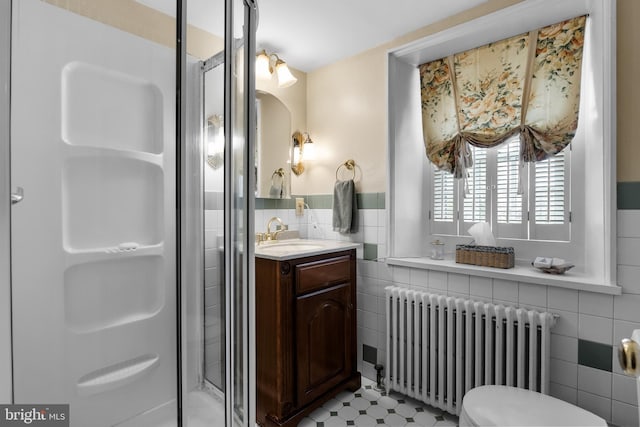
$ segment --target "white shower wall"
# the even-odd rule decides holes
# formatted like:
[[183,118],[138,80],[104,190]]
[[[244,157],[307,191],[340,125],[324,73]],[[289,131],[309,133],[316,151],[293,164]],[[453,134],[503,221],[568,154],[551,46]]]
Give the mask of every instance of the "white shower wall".
[[177,387],[175,193],[175,51],[37,0],[13,1],[12,114],[12,183],[25,188],[25,201],[13,207],[12,231],[14,395],[16,403],[71,403],[71,426],[110,426],[167,403],[176,398]]

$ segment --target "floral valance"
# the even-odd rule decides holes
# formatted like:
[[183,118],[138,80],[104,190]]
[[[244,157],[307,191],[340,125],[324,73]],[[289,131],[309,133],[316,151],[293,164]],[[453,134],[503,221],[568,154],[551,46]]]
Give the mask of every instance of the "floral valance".
[[573,140],[578,122],[582,55],[586,16],[581,16],[536,30],[420,65],[423,134],[428,158],[437,168],[451,172],[458,178],[464,177],[466,168],[472,166],[467,143],[479,147],[494,147],[519,132],[521,144],[521,161],[528,162],[542,160],[563,150]]

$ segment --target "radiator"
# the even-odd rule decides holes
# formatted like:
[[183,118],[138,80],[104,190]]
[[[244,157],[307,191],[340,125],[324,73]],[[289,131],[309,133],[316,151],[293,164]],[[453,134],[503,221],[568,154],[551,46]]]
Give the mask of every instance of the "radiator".
[[396,391],[456,415],[460,414],[462,399],[466,392],[477,386],[493,384],[520,387],[548,394],[549,387],[550,329],[555,323],[555,317],[549,313],[463,299],[434,294],[397,287],[386,287],[386,384],[388,389]]

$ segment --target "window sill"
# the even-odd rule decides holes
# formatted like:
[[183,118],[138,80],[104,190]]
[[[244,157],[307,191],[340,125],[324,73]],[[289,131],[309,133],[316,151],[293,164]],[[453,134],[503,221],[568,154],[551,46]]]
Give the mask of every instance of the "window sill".
[[413,258],[387,258],[385,262],[389,265],[439,271],[483,277],[558,287],[611,295],[620,295],[622,290],[619,286],[595,282],[592,278],[570,271],[563,275],[552,275],[537,270],[529,266],[516,265],[513,269],[503,269],[464,264],[459,264],[450,259],[436,260],[424,257],[417,257]]

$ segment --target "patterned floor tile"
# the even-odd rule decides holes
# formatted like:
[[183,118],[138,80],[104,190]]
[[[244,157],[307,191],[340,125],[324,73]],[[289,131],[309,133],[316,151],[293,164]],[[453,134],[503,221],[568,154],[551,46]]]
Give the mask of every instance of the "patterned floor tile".
[[310,418],[304,418],[298,425],[298,427],[317,427],[317,422]]
[[330,413],[329,412],[326,408],[322,407],[320,407],[310,414],[308,418],[310,418],[315,421],[317,422],[321,422],[325,420],[330,417]]
[[338,416],[346,421],[351,420],[353,420],[359,416],[360,416],[359,411],[354,408],[349,406],[345,406],[347,407],[344,407],[338,411]]
[[363,426],[365,427],[374,426],[378,425],[375,419],[368,415],[361,415],[354,420],[356,426]]
[[407,419],[396,414],[392,414],[385,417],[385,425],[389,426],[400,427],[404,427],[407,423]]
[[375,405],[370,407],[367,409],[367,414],[371,416],[375,419],[383,419],[389,414],[387,410],[388,409],[386,409],[379,405]]
[[361,397],[356,397],[350,402],[352,407],[358,410],[365,410],[371,406],[370,401],[367,400]]
[[396,392],[387,393],[376,389],[375,383],[363,377],[362,388],[353,393],[349,392],[341,392],[300,422],[299,427],[340,427],[344,426],[369,427],[458,427],[458,418],[454,416]]
[[410,418],[417,414],[415,407],[416,406],[412,406],[407,403],[399,403],[395,409],[396,413],[406,418]]

